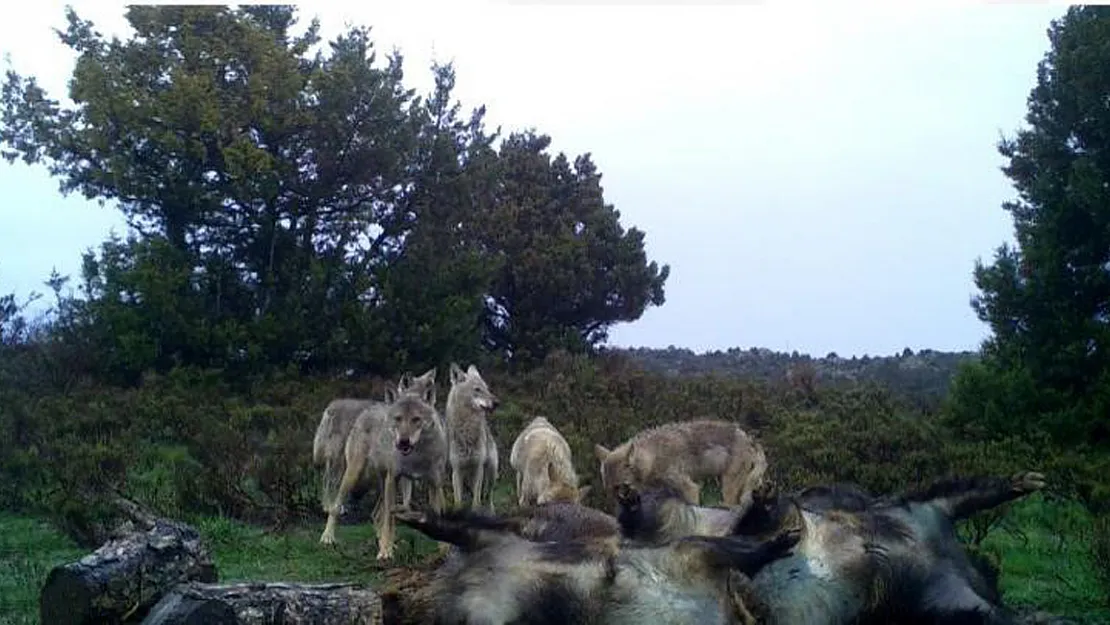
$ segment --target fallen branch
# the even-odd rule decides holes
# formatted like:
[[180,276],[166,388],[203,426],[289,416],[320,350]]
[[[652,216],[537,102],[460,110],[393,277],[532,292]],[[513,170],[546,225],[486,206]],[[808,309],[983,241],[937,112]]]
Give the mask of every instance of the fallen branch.
[[183,582],[194,580],[212,582],[217,581],[217,570],[206,547],[201,543],[199,533],[189,525],[152,516],[132,502],[121,500],[120,505],[133,524],[93,552],[75,562],[56,566],[47,576],[40,593],[40,617],[43,624],[60,625],[120,622],[134,615],[140,616],[170,590]]
[[195,624],[228,625],[292,625],[307,624],[332,625],[382,625],[382,603],[378,593],[366,587],[349,583],[305,584],[274,582],[268,583],[254,582],[220,585],[191,582],[177,586],[150,610],[142,625],[191,625]]

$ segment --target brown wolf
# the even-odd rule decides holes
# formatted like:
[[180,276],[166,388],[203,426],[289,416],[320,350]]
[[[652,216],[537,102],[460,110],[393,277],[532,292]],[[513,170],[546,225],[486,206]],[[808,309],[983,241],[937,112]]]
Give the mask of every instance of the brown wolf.
[[516,471],[516,486],[519,506],[542,504],[555,500],[578,502],[581,498],[578,487],[578,478],[573,465],[570,447],[559,431],[544,416],[537,416],[523,429],[514,442],[510,455],[510,466]]
[[453,361],[450,365],[451,387],[448,394],[445,412],[454,500],[457,506],[463,505],[464,482],[470,481],[471,507],[480,507],[484,487],[489,490],[488,508],[493,511],[492,490],[499,471],[497,444],[487,422],[487,417],[499,404],[498,398],[490,392],[486,383],[473,363],[465,372]]
[[[336,492],[345,470],[345,448],[347,439],[360,413],[367,408],[380,402],[370,399],[339,398],[331,401],[325,409],[315,433],[313,445],[313,464],[318,467],[323,466],[320,499],[322,508],[326,512],[335,499]],[[426,394],[430,392],[431,402],[434,408],[436,371],[434,368],[415,378],[407,372],[403,374],[397,388],[398,395],[410,390],[417,393]],[[409,509],[409,499],[411,495],[411,482],[406,490],[402,484],[402,493],[409,493],[404,502],[404,507]],[[345,511],[345,501],[340,504],[340,515]]]
[[762,446],[735,423],[717,420],[702,419],[666,424],[642,431],[611,451],[599,444],[595,446],[603,487],[612,494],[621,483],[636,487],[652,485],[667,485],[683,495],[687,502],[697,504],[700,498],[700,483],[708,478],[720,478],[723,504],[745,510],[750,504],[752,491],[760,485],[767,468],[767,461]]
[[442,422],[429,402],[433,391],[427,387],[421,393],[410,387],[403,394],[389,387],[386,392],[385,402],[373,402],[358,415],[345,444],[345,470],[335,497],[327,507],[328,519],[320,540],[323,544],[333,544],[341,504],[353,488],[365,478],[376,479],[380,486],[379,502],[374,520],[378,536],[378,559],[392,559],[394,534],[392,503],[396,500],[395,481],[402,476],[411,479],[428,479],[431,487],[432,509],[444,509],[443,484],[445,480],[446,435]]
[[742,622],[743,606],[738,606],[732,583],[737,573],[752,575],[766,564],[787,554],[799,536],[786,532],[766,541],[741,537],[687,537],[660,547],[622,547],[611,541],[534,542],[520,537],[507,520],[464,509],[437,515],[413,513],[398,516],[398,520],[439,541],[448,542],[459,549],[457,557],[450,558],[423,583],[406,594],[386,591],[383,596],[383,610],[389,617],[388,623],[465,623],[550,625],[569,623],[603,623],[611,625],[686,624],[723,625]]
[[875,498],[861,492],[838,493],[836,489],[815,489],[794,497],[777,495],[770,487],[757,493],[750,509],[733,530],[737,533],[758,538],[770,536],[787,529],[801,530],[801,540],[791,556],[772,562],[751,577],[751,589],[767,604],[771,625],[837,625],[851,623],[976,623],[1001,625],[1015,622],[986,576],[974,566],[955,533],[953,522],[1045,488],[1044,475],[1026,471],[1009,478],[983,477],[937,481],[922,492]]

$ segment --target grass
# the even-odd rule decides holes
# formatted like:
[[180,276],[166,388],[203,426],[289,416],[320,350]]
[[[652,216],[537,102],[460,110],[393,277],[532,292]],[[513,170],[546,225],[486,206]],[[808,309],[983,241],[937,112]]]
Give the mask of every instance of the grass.
[[[1006,602],[1015,606],[1030,606],[1083,623],[1110,623],[1110,615],[1093,570],[1088,546],[1092,528],[1090,516],[1076,503],[1049,503],[1037,494],[1014,505],[1006,519],[986,537],[981,548],[1001,561],[1001,586]],[[275,533],[223,518],[201,518],[192,520],[212,550],[221,582],[246,581],[351,581],[369,584],[379,584],[383,569],[375,562],[376,546],[374,530],[369,524],[340,525],[337,535],[340,542],[336,548],[323,548],[318,542],[323,520]],[[0,625],[26,625],[37,623],[38,591],[49,569],[58,564],[79,558],[85,552],[41,520],[0,514]],[[401,563],[413,562],[435,551],[435,542],[399,526],[396,556]],[[509,504],[509,488],[499,486],[495,501],[500,509]]]
[[1038,493],[1014,505],[999,527],[991,531],[983,541],[983,549],[1001,563],[1002,574],[1000,584],[1005,603],[1016,606],[1028,606],[1087,623],[1110,623],[1110,606],[1096,576],[1090,545],[1094,529],[1091,516],[1078,503],[1064,501],[1048,502]]
[[85,552],[47,523],[37,519],[0,514],[0,625],[29,625],[38,623],[38,592],[48,573],[54,566],[80,558]]

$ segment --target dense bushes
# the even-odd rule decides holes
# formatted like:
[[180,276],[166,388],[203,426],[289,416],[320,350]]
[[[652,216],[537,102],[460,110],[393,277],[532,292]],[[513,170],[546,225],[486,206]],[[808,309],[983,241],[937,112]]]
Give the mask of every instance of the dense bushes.
[[[204,512],[275,524],[316,517],[318,472],[311,464],[311,440],[323,406],[336,396],[379,397],[386,380],[313,377],[284,373],[229,384],[215,371],[176,369],[166,376],[148,375],[137,388],[119,389],[80,383],[40,396],[7,391],[0,413],[0,431],[17,443],[0,452],[0,506],[54,513],[79,535],[95,525],[74,515],[105,494],[120,490],[169,514]],[[737,420],[759,436],[768,449],[774,476],[788,487],[835,480],[852,480],[878,493],[904,488],[944,475],[965,472],[1008,472],[1053,461],[1061,476],[1072,481],[1086,468],[1073,457],[1067,463],[1032,445],[1009,439],[995,442],[956,442],[942,425],[901,408],[882,390],[873,386],[802,393],[786,387],[713,376],[670,377],[642,371],[620,356],[587,357],[555,352],[539,368],[513,375],[492,369],[484,373],[504,405],[490,421],[505,459],[502,480],[508,480],[507,451],[517,433],[532,416],[543,413],[555,422],[571,443],[577,465],[587,481],[597,482],[593,444],[613,445],[643,428],[660,423],[711,415]]]

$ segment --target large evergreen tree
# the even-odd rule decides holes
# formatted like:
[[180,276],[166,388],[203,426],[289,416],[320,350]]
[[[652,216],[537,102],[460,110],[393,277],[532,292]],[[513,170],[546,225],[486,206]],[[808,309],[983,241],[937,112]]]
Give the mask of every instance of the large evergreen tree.
[[974,278],[980,292],[971,302],[980,319],[989,324],[993,335],[983,346],[983,362],[963,372],[953,389],[956,420],[1002,434],[1043,430],[1065,441],[1105,440],[1110,408],[1110,77],[1110,6],[1076,6],[1050,25],[1051,48],[1038,66],[1037,84],[1028,97],[1027,127],[1000,143],[999,150],[1009,161],[1004,168],[1019,197],[1003,206],[1013,218],[1016,246],[1001,245],[991,264],[976,263]]
[[484,246],[499,263],[489,294],[485,334],[490,348],[523,362],[533,361],[556,349],[583,352],[606,340],[609,328],[616,322],[637,320],[648,306],[665,303],[664,287],[670,266],[647,261],[643,243],[644,233],[636,228],[624,229],[619,222],[620,212],[604,200],[600,173],[587,153],[576,158],[572,164],[562,152],[553,157],[547,153],[551,138],[531,131],[511,134],[500,147],[500,175],[492,212],[481,216]]
[[79,55],[69,89],[75,106],[64,106],[44,92],[35,79],[8,72],[0,101],[0,145],[7,160],[44,165],[60,180],[62,190],[117,205],[133,228],[126,238],[113,238],[84,256],[80,299],[65,302],[58,330],[92,369],[122,381],[135,381],[145,369],[167,370],[177,365],[228,367],[244,372],[297,363],[307,368],[362,368],[384,373],[475,357],[484,347],[526,362],[557,348],[585,349],[603,341],[612,323],[637,319],[648,305],[661,305],[668,269],[646,261],[641,230],[622,228],[617,211],[603,201],[599,174],[587,154],[573,162],[545,154],[549,138],[528,133],[512,135],[499,148],[484,127],[484,107],[464,116],[452,98],[455,74],[450,66],[435,66],[436,88],[426,99],[405,88],[399,52],[379,64],[367,27],[350,28],[318,53],[317,24],[295,35],[296,10],[287,6],[130,6],[125,11],[134,36],[108,39],[68,9],[68,27],[58,36]]

